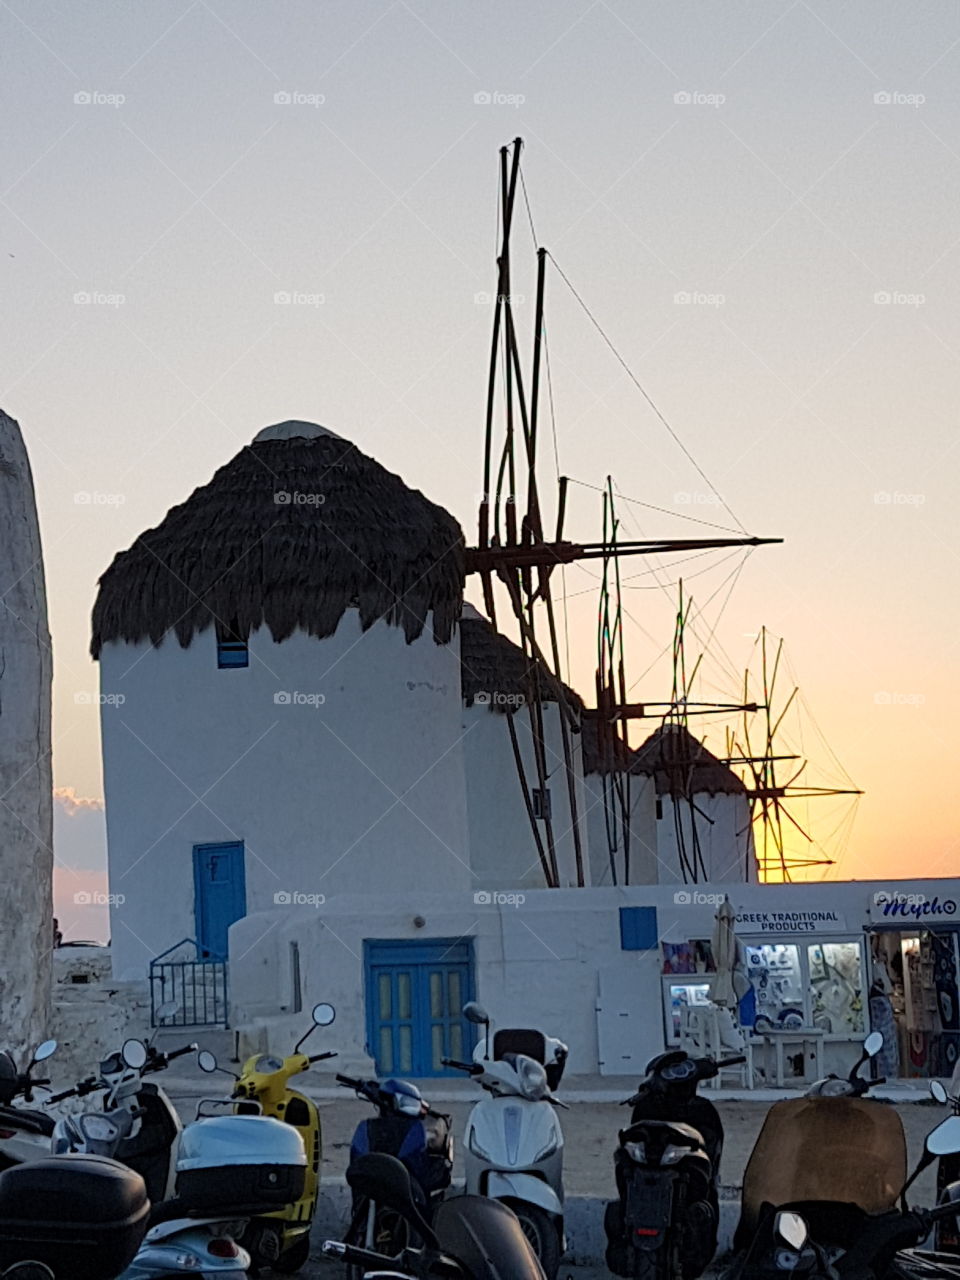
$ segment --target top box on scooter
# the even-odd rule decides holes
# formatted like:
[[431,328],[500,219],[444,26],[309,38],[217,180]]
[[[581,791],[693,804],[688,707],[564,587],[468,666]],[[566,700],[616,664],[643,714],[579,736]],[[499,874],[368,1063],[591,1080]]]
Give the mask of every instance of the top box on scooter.
[[307,1163],[303,1140],[295,1128],[276,1119],[259,1116],[236,1115],[203,1119],[186,1127],[182,1134],[177,1165],[177,1194],[192,1207],[206,1212],[240,1208],[265,1209],[293,1203],[303,1195]]

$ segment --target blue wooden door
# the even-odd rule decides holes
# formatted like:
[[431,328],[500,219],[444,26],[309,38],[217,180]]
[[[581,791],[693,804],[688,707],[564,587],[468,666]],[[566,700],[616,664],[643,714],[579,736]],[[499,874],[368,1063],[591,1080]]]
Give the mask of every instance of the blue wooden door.
[[221,960],[227,959],[229,925],[246,914],[244,847],[242,842],[194,845],[195,915],[196,938],[202,958]]
[[475,1028],[461,1016],[462,1005],[474,997],[473,944],[469,941],[439,939],[420,941],[369,941],[365,943],[368,1050],[376,1061],[377,1074],[419,1077],[454,1075],[458,1073],[442,1066],[442,1058],[468,1058],[475,1042]]

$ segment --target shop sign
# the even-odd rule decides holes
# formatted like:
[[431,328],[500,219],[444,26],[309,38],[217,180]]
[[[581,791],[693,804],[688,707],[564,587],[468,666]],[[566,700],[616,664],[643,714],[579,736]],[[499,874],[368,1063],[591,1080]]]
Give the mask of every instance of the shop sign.
[[930,919],[948,919],[956,916],[958,905],[954,898],[942,898],[938,895],[930,897],[920,893],[909,894],[898,891],[880,891],[874,895],[874,906],[879,908],[883,918],[902,919],[909,922]]
[[745,933],[770,934],[797,934],[842,931],[846,929],[845,917],[838,912],[823,909],[813,910],[737,912],[736,925],[739,930]]

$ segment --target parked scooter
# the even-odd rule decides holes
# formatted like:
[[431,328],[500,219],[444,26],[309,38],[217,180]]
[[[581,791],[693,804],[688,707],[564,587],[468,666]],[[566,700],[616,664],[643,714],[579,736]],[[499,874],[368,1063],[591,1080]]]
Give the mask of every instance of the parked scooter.
[[565,1105],[552,1095],[560,1080],[568,1053],[566,1045],[533,1029],[500,1029],[491,1040],[489,1016],[476,1002],[469,1002],[462,1011],[467,1020],[484,1027],[484,1036],[475,1049],[472,1064],[444,1058],[443,1064],[469,1073],[490,1096],[474,1105],[467,1122],[465,1137],[466,1193],[504,1201],[517,1216],[549,1280],[554,1280],[564,1248],[562,1163],[564,1139],[555,1108]]
[[902,1122],[894,1108],[876,1103],[865,1096],[870,1088],[885,1081],[869,1079],[860,1074],[865,1064],[882,1049],[882,1036],[875,1031],[865,1039],[862,1053],[845,1080],[833,1075],[815,1083],[805,1096],[776,1103],[769,1110],[746,1167],[743,1178],[741,1214],[733,1246],[742,1255],[735,1274],[753,1277],[778,1276],[782,1270],[778,1259],[781,1246],[774,1227],[778,1210],[798,1212],[825,1265],[843,1256],[862,1235],[865,1221],[896,1211],[897,1196],[906,1185],[906,1144]]
[[896,1197],[899,1203],[876,1213],[868,1213],[855,1204],[834,1202],[845,1240],[839,1245],[837,1232],[829,1246],[811,1229],[811,1216],[828,1225],[823,1203],[818,1201],[788,1205],[767,1216],[748,1253],[733,1273],[737,1276],[761,1274],[783,1280],[784,1272],[798,1272],[812,1280],[935,1280],[959,1280],[960,1264],[950,1255],[926,1253],[918,1248],[940,1221],[955,1217],[960,1209],[960,1184],[952,1184],[943,1202],[935,1210],[909,1209],[906,1192],[923,1169],[935,1160],[960,1154],[960,1116],[946,1119],[927,1136],[922,1157]]
[[58,1047],[56,1040],[47,1040],[36,1048],[24,1072],[18,1072],[12,1055],[6,1051],[0,1052],[0,1171],[20,1163],[48,1155],[55,1122],[46,1112],[12,1105],[15,1098],[21,1096],[27,1105],[34,1101],[33,1088],[50,1085],[50,1079],[37,1079],[32,1074],[34,1067],[50,1058]]
[[[449,1116],[433,1111],[416,1086],[401,1080],[361,1080],[337,1074],[338,1083],[353,1090],[377,1109],[377,1116],[358,1124],[351,1141],[350,1164],[373,1151],[397,1157],[409,1171],[415,1202],[428,1221],[450,1185],[453,1165],[453,1142]],[[375,1200],[354,1196],[352,1220],[345,1236],[345,1242],[394,1256],[410,1243],[408,1221],[398,1212],[380,1207]]]
[[708,1057],[694,1058],[681,1051],[670,1051],[652,1059],[636,1093],[623,1102],[633,1108],[630,1127],[621,1130],[614,1162],[619,1199],[608,1204],[603,1221],[607,1239],[606,1262],[615,1274],[640,1280],[693,1280],[706,1270],[717,1248],[719,1218],[718,1183],[724,1132],[716,1107],[697,1093],[698,1084],[717,1075],[721,1067],[744,1062],[743,1056],[717,1060]]
[[[941,1253],[960,1255],[960,1229],[955,1221],[948,1219],[942,1219],[937,1222],[935,1234],[935,1249]],[[960,1181],[960,1156],[949,1154],[938,1159],[937,1176],[937,1186],[938,1200],[950,1185]],[[953,1115],[960,1115],[960,1097],[952,1097],[938,1079],[930,1082],[930,1092],[936,1102],[950,1105]]]
[[327,1240],[322,1247],[325,1258],[342,1261],[368,1278],[393,1276],[394,1280],[433,1280],[440,1276],[452,1280],[544,1280],[544,1272],[516,1216],[503,1203],[493,1199],[469,1195],[454,1197],[437,1206],[432,1225],[425,1220],[415,1200],[408,1170],[399,1160],[384,1153],[369,1153],[352,1162],[346,1177],[355,1198],[377,1202],[402,1216],[409,1225],[411,1236],[421,1239],[422,1247],[407,1247],[394,1257],[343,1242]]
[[[296,1045],[292,1054],[282,1059],[270,1054],[253,1055],[245,1063],[232,1093],[238,1114],[254,1103],[265,1117],[274,1118],[292,1127],[301,1136],[307,1156],[306,1174],[301,1193],[281,1209],[251,1218],[241,1238],[242,1245],[251,1252],[256,1266],[267,1266],[282,1273],[295,1273],[309,1259],[310,1231],[316,1207],[322,1158],[322,1143],[319,1110],[311,1099],[289,1087],[290,1078],[307,1070],[316,1062],[337,1056],[333,1050],[311,1056],[301,1052],[301,1047],[316,1028],[330,1026],[335,1018],[334,1006],[322,1002],[313,1008],[311,1025]],[[207,1072],[221,1070],[213,1054],[202,1052],[198,1058],[200,1067]]]
[[[157,1108],[164,1107],[171,1113],[165,1125],[156,1127],[146,1150],[138,1148],[143,1072],[160,1069],[183,1052],[193,1052],[195,1046],[169,1054],[150,1053],[141,1040],[127,1040],[120,1054],[107,1058],[102,1080],[83,1082],[74,1092],[89,1092],[91,1087],[108,1088],[107,1110],[66,1117],[58,1123],[54,1141],[60,1146],[91,1156],[124,1156],[124,1162],[146,1156],[145,1173],[164,1189],[172,1176],[174,1196],[153,1206],[144,1243],[122,1275],[122,1280],[169,1280],[180,1274],[211,1280],[215,1277],[246,1277],[252,1258],[235,1240],[252,1217],[296,1201],[302,1193],[307,1160],[299,1134],[290,1127],[258,1115],[233,1115],[200,1119],[182,1129],[168,1097],[159,1089],[154,1096]],[[162,1128],[164,1147],[153,1146]]]

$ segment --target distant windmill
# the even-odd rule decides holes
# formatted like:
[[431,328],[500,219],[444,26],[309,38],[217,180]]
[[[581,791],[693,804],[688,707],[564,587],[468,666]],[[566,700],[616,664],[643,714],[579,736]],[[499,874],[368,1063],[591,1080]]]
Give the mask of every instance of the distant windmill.
[[[520,166],[522,139],[501,148],[499,205],[501,234],[488,380],[485,430],[483,487],[478,520],[478,545],[467,550],[466,572],[480,574],[486,614],[496,626],[495,578],[505,589],[528,664],[533,695],[522,709],[509,710],[507,721],[525,804],[546,885],[560,884],[555,833],[549,811],[537,813],[534,795],[544,795],[556,764],[549,760],[544,727],[543,694],[560,707],[563,763],[575,851],[576,883],[585,884],[573,759],[573,737],[580,731],[580,715],[562,681],[557,622],[551,587],[551,573],[559,565],[596,559],[603,560],[606,581],[618,557],[758,545],[781,540],[750,537],[618,541],[610,486],[603,541],[577,544],[562,539],[568,481],[559,480],[556,526],[552,539],[545,535],[537,475],[537,453],[545,340],[544,307],[548,251],[537,247],[537,283],[530,379],[525,378],[511,299],[511,235],[518,192],[523,187]],[[619,724],[646,712],[626,704],[622,662],[622,638],[617,622],[600,642],[597,715],[602,726]],[[529,719],[534,751],[532,778],[524,762],[514,719],[524,713]],[[622,795],[617,799],[624,875],[629,876],[629,798]],[[502,433],[496,429],[499,388],[502,405]],[[542,641],[538,630],[545,622],[547,635]],[[626,742],[625,726],[615,736]]]
[[[803,779],[810,761],[798,754],[780,751],[777,745],[789,712],[794,708],[800,690],[796,686],[780,701],[777,688],[784,648],[783,638],[777,640],[775,655],[769,655],[767,629],[762,627],[758,637],[760,661],[760,682],[763,698],[759,728],[744,714],[740,734],[728,733],[728,764],[741,768],[747,786],[761,878],[765,881],[791,881],[795,873],[832,865],[833,860],[794,814],[794,802],[801,799],[862,795],[857,787],[832,787],[809,785]],[[751,675],[748,669],[744,677],[744,703],[749,697]],[[807,853],[794,852],[797,835],[806,844]]]

